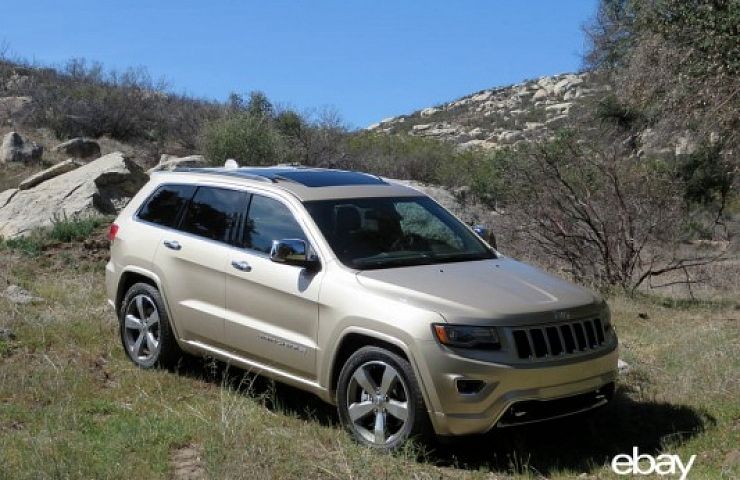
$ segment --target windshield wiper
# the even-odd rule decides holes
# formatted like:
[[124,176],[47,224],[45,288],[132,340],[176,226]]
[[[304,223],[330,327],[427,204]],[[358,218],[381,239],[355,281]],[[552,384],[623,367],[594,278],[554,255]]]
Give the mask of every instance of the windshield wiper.
[[391,258],[369,258],[357,259],[352,262],[356,268],[377,268],[390,267],[407,266],[431,264],[435,263],[431,256],[427,255],[422,256]]

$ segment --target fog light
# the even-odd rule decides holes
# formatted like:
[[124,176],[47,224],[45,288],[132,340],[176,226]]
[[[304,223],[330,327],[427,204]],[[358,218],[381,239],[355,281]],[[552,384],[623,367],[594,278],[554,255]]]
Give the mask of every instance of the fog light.
[[456,387],[459,393],[468,395],[473,394],[480,392],[483,388],[485,384],[482,380],[460,379],[456,379]]

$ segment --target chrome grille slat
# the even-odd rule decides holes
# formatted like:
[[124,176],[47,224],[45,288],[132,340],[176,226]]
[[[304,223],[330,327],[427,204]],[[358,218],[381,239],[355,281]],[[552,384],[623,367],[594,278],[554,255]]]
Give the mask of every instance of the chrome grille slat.
[[533,326],[511,327],[512,338],[515,338],[514,346],[519,359],[533,359],[555,358],[580,354],[598,349],[606,343],[606,337],[602,321],[597,318],[584,319],[565,322]]

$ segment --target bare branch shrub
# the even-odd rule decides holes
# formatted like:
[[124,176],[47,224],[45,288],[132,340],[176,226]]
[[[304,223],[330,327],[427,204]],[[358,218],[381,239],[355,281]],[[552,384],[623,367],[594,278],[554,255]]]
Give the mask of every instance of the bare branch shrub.
[[508,165],[509,216],[513,223],[520,225],[522,234],[545,255],[558,259],[577,280],[604,286],[617,286],[633,291],[646,282],[676,271],[687,272],[686,282],[692,282],[691,269],[716,261],[720,255],[684,248],[688,241],[695,236],[695,221],[682,197],[683,186],[672,165],[659,160],[650,160],[626,154],[619,147],[590,144],[572,134],[564,133],[551,142],[533,146],[520,152]]

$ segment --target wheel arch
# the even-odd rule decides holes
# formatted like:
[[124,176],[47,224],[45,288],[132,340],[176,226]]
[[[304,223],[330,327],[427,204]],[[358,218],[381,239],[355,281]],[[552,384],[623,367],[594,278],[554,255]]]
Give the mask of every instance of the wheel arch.
[[123,300],[128,290],[136,283],[146,283],[156,288],[164,298],[164,295],[158,278],[150,272],[139,269],[130,268],[122,272],[117,287],[115,302],[115,306],[116,314],[119,315]]
[[417,381],[421,382],[416,365],[407,345],[395,338],[376,332],[360,329],[351,329],[344,332],[338,342],[330,366],[328,381],[329,392],[335,392],[340,372],[345,363],[354,352],[363,347],[368,346],[374,346],[385,349],[403,358],[409,362],[417,377]]
[[117,317],[120,317],[120,311],[125,294],[131,286],[137,283],[145,283],[150,285],[157,289],[163,301],[169,321],[170,326],[180,347],[184,348],[180,338],[176,320],[173,316],[169,305],[167,296],[160,279],[155,273],[135,266],[125,268],[121,275],[118,284],[116,295],[115,312]]

